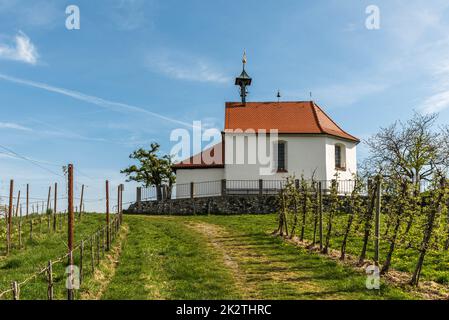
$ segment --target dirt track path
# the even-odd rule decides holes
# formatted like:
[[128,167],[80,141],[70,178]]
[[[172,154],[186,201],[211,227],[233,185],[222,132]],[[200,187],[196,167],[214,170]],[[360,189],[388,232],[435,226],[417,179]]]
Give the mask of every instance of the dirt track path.
[[[314,295],[329,299],[338,297],[328,290],[314,278],[314,274],[307,268],[301,269],[294,266],[289,259],[283,259],[282,257],[261,253],[259,249],[263,248],[266,244],[255,242],[241,234],[233,234],[221,226],[204,222],[196,222],[194,223],[189,223],[189,227],[202,234],[208,239],[209,245],[222,254],[224,264],[230,269],[235,281],[236,285],[240,290],[242,295],[245,299],[262,299],[267,298],[264,294],[264,290],[280,297],[286,294],[292,294],[291,298],[302,296],[312,296]],[[276,300],[276,296],[272,297]]]

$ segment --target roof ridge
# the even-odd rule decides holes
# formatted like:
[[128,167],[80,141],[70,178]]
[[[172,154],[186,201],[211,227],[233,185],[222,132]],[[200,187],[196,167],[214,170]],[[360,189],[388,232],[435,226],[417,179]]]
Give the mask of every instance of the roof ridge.
[[[338,125],[323,109],[312,101],[312,102],[315,106],[317,108],[333,123],[336,127],[344,133],[350,136],[355,139],[355,140],[360,141],[359,139],[352,135],[347,132]],[[328,134],[330,133],[323,130],[324,133],[328,133]],[[319,125],[321,129],[321,125],[319,123]]]
[[321,132],[322,133],[328,133],[324,131],[319,120],[316,110],[316,104],[312,101],[310,101],[310,104],[312,108],[312,111],[314,115],[314,117]]

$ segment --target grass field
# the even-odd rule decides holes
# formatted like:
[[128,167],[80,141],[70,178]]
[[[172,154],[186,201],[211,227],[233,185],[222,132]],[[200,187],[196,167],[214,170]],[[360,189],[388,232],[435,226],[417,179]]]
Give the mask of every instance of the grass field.
[[[449,285],[449,252],[441,249],[435,250],[429,248],[421,274],[421,278],[424,282],[430,280],[445,285]],[[404,241],[399,237],[392,259],[391,266],[395,270],[413,273],[415,267],[417,262],[419,253],[417,249],[407,248],[408,241]],[[344,231],[347,225],[348,218],[348,214],[341,214],[334,217],[333,224],[333,230],[331,240],[331,246],[333,249],[340,250],[343,239]],[[363,244],[363,226],[356,232],[351,232],[347,242],[347,254],[359,257]],[[386,226],[385,217],[383,214],[381,218],[380,261],[382,265],[387,255],[390,244],[384,237]],[[311,219],[309,219],[305,231],[305,238],[310,241],[313,239],[313,228]],[[373,259],[374,255],[374,241],[368,242],[367,259]],[[415,232],[419,241],[422,239],[422,231],[417,230],[415,225],[410,232]],[[354,231],[354,223],[352,229]]]
[[[269,234],[276,226],[275,215],[247,215],[242,216],[166,217],[136,216],[125,216],[121,239],[116,240],[112,252],[105,257],[94,275],[88,275],[76,298],[94,299],[413,299],[417,297],[384,283],[379,291],[365,289],[366,276],[332,260],[297,247]],[[48,260],[65,253],[65,233],[61,232],[31,244],[24,250],[13,252],[9,257],[0,259],[0,291],[10,286],[11,281],[24,279],[39,266],[44,266]],[[46,299],[46,279],[36,279],[21,290],[21,299]],[[77,239],[94,231],[103,220],[103,215],[88,215],[77,228]],[[65,297],[64,282],[64,270],[56,270],[56,296],[61,299]]]

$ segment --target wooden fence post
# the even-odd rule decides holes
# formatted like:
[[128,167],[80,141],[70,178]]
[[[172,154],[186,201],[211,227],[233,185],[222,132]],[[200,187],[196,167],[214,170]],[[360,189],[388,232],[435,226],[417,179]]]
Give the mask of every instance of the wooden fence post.
[[94,247],[94,241],[95,237],[94,234],[91,238],[90,244],[91,244],[90,248],[91,258],[91,269],[93,275],[95,268],[95,264]]
[[194,182],[191,182],[190,185],[190,198],[193,199],[194,199],[194,194],[195,196],[194,190],[195,192],[194,187]]
[[54,188],[54,200],[53,217],[53,231],[57,232],[57,187],[58,187],[57,183],[55,183]]
[[11,242],[12,224],[12,217],[13,211],[12,213],[13,199],[13,195],[14,181],[12,180],[10,180],[10,187],[9,204],[8,213],[7,232],[7,254],[9,254],[11,249]]
[[221,182],[221,194],[222,196],[226,196],[227,190],[227,186],[226,188],[227,182],[226,184],[226,179],[222,179]]
[[80,204],[79,208],[80,208],[79,215],[80,221],[82,218],[83,208],[84,202],[83,204],[84,198],[84,183],[82,186],[81,193]]
[[19,219],[18,226],[18,230],[19,244],[19,248],[22,248],[22,219],[21,214]]
[[[70,268],[70,280],[73,280],[73,272],[72,268],[73,264],[73,253],[74,231],[74,223],[73,200],[74,193],[73,186],[73,165],[69,163],[68,168],[68,264]],[[67,296],[68,300],[74,300],[74,293],[73,288],[68,288],[67,292]]]
[[30,226],[30,239],[32,242],[33,238],[33,220],[32,218],[29,222]]
[[27,184],[26,187],[26,216],[28,219],[29,211],[29,184]]
[[324,249],[323,248],[323,212],[322,193],[322,182],[319,182],[318,185],[318,201],[319,221],[319,234],[320,250]]
[[12,282],[13,300],[18,301],[16,300],[20,300],[20,288],[17,281],[13,281],[15,282]]
[[261,179],[259,179],[259,196],[262,196],[263,194],[263,180]]
[[51,259],[48,263],[47,273],[48,289],[47,293],[48,295],[48,300],[52,300],[54,299],[54,295],[53,276],[52,263]]
[[110,249],[110,230],[109,226],[110,222],[109,209],[109,182],[107,179],[106,184],[106,251],[109,251]]
[[19,212],[20,202],[20,198],[21,192],[19,189],[18,193],[17,202],[15,210],[15,216],[17,219]]
[[141,202],[142,198],[142,189],[141,187],[137,187],[136,192],[136,202],[139,203]]

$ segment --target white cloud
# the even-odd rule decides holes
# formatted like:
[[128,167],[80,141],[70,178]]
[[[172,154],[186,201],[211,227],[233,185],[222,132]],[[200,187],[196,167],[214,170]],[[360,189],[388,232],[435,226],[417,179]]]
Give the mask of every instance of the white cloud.
[[161,73],[171,78],[182,80],[201,82],[220,83],[220,84],[229,83],[231,78],[225,75],[215,67],[213,66],[203,58],[197,58],[164,52],[163,53],[151,54],[146,58],[146,65],[150,70]]
[[35,46],[31,41],[29,37],[24,33],[20,31],[15,37],[13,45],[9,44],[0,43],[0,59],[2,59],[18,61],[34,65],[38,62],[39,55]]
[[15,123],[5,122],[0,122],[0,129],[10,129],[22,131],[32,131],[32,129]]
[[449,90],[446,90],[435,94],[427,98],[422,104],[419,109],[423,112],[426,113],[434,113],[439,112],[449,107]]
[[150,116],[183,126],[192,127],[192,124],[185,122],[150,111],[140,107],[124,103],[107,100],[75,91],[63,88],[53,86],[43,83],[13,77],[0,73],[0,79],[10,82],[26,86],[40,89],[69,97],[104,108],[118,112],[122,112],[135,113]]

